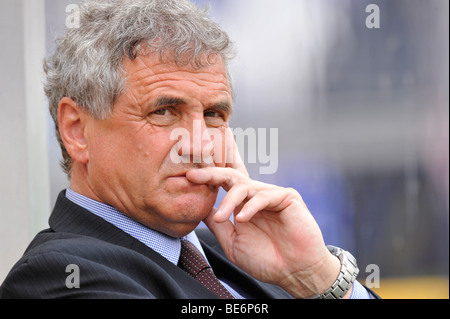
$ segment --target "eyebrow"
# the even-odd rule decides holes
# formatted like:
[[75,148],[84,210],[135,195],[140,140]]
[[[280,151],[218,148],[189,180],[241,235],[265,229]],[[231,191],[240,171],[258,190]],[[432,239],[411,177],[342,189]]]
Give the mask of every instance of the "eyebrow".
[[162,106],[175,105],[186,104],[186,101],[180,98],[173,97],[167,96],[161,96],[163,97],[159,97],[157,101],[154,103],[153,108],[157,108]]
[[231,116],[233,109],[232,105],[226,100],[215,103],[211,104],[212,105],[207,105],[207,109],[212,109],[219,110]]
[[[184,99],[176,97],[168,96],[162,96],[157,99],[157,100],[153,105],[154,110],[155,109],[164,106],[170,106],[168,105],[174,106],[184,104],[188,104]],[[216,103],[208,104],[205,107],[205,109],[214,109],[219,110],[229,115],[231,115],[233,110],[232,104],[228,101],[227,100],[223,100]]]

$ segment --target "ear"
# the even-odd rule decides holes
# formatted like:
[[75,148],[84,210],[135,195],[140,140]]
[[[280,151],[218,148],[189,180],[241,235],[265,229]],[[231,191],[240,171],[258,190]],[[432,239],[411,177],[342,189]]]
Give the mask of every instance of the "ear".
[[75,101],[67,97],[65,97],[60,100],[58,111],[58,122],[60,135],[66,149],[73,161],[85,164],[88,162],[88,145],[86,137],[86,127],[88,116],[82,109],[78,107]]

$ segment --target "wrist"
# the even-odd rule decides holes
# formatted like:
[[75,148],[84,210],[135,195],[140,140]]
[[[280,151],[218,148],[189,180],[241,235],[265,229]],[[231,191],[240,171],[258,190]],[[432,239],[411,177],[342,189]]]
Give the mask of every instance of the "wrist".
[[297,298],[324,299],[346,299],[350,298],[352,291],[354,282],[359,271],[354,257],[348,252],[333,246],[327,246],[328,250],[326,256],[325,261],[319,263],[317,267],[306,272],[298,273],[298,276],[291,276],[290,281],[291,285],[282,287],[293,296]]
[[280,286],[294,297],[303,299],[317,296],[329,289],[336,280],[340,272],[341,266],[339,259],[333,255],[326,249],[325,249],[323,258],[312,267],[305,271],[295,273],[288,276]]

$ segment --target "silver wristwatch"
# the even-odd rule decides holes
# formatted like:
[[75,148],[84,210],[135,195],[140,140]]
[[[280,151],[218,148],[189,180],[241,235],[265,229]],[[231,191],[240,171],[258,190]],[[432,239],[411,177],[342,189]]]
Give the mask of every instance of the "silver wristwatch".
[[356,260],[352,254],[340,248],[334,246],[328,245],[327,248],[331,253],[339,258],[341,265],[341,269],[337,279],[336,280],[329,289],[324,292],[313,297],[313,298],[318,299],[339,299],[343,297],[348,291],[352,286],[359,272]]

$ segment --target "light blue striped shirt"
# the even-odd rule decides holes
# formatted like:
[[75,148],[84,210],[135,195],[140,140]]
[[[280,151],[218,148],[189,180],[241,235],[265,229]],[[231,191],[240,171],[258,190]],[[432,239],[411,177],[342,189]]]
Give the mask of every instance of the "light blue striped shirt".
[[[174,238],[151,229],[130,218],[115,208],[106,204],[96,201],[77,193],[69,188],[66,189],[66,197],[73,202],[100,217],[141,242],[161,255],[175,265],[177,266],[181,250],[181,245],[180,238]],[[350,299],[367,299],[371,297],[367,291],[359,282],[355,281]],[[207,261],[205,253],[194,231],[183,238],[190,241],[203,255]],[[243,298],[237,291],[221,280],[222,284],[238,299]]]

